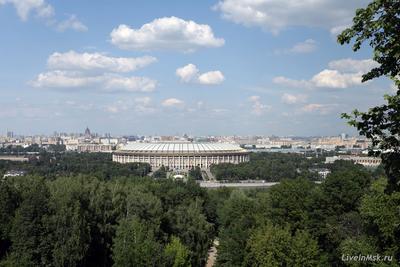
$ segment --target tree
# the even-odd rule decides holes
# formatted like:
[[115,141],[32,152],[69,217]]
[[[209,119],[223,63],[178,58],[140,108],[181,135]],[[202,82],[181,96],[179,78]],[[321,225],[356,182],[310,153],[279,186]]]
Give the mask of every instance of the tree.
[[390,195],[383,192],[386,185],[387,181],[383,179],[380,179],[374,182],[369,193],[364,196],[361,203],[360,212],[362,217],[364,218],[368,233],[375,241],[376,246],[382,251],[386,251],[391,254],[396,256],[398,261],[400,258],[400,201],[400,192],[394,192]]
[[48,202],[49,196],[49,192],[48,188],[43,180],[36,177],[27,182],[27,192],[23,192],[22,201],[16,212],[11,232],[12,249],[11,258],[20,266],[36,266],[45,265],[50,262],[50,248],[51,244],[48,241],[48,235],[46,231],[45,222],[49,213]]
[[303,179],[297,179],[293,180],[284,180],[278,185],[272,187],[267,196],[267,218],[277,225],[285,225],[286,223],[290,224],[290,227],[295,230],[300,229],[304,229],[306,221],[308,220],[308,210],[310,203],[312,191],[315,185],[313,182]]
[[19,195],[11,183],[7,181],[0,181],[0,260],[7,251],[11,244],[10,238],[10,234],[15,211],[17,209],[19,202]]
[[190,257],[192,266],[200,266],[204,265],[211,240],[212,228],[211,224],[207,222],[205,215],[202,212],[202,201],[198,198],[187,204],[180,205],[171,210],[168,211],[168,217],[167,217],[172,234],[178,237],[182,242],[191,252]]
[[164,254],[166,259],[166,264],[167,266],[176,267],[189,267],[191,266],[190,261],[190,252],[187,247],[183,245],[179,239],[178,237],[172,236],[170,243],[168,243],[164,250]]
[[293,237],[289,228],[280,228],[269,223],[259,229],[258,227],[248,241],[247,246],[248,253],[247,254],[244,262],[244,266],[272,267],[279,266],[291,266],[296,267],[319,266],[319,250],[317,241],[313,239],[309,233],[305,231],[297,231]]
[[372,140],[373,148],[379,149],[370,153],[377,156],[381,155],[383,164],[389,181],[386,190],[387,194],[400,190],[400,89],[400,83],[399,79],[400,69],[400,2],[391,0],[374,0],[365,8],[358,9],[353,20],[353,25],[349,28],[343,31],[338,37],[339,44],[347,44],[354,40],[353,49],[355,51],[359,50],[364,42],[368,41],[374,52],[373,58],[379,65],[363,75],[363,82],[383,76],[387,76],[394,80],[398,88],[396,95],[392,96],[386,95],[385,98],[387,103],[383,105],[374,107],[367,112],[353,111],[352,115],[344,113],[342,117],[349,120],[349,124],[357,128],[360,134]]
[[197,180],[202,180],[202,175],[201,170],[199,166],[197,166],[192,168],[191,168],[188,173],[188,175],[189,177],[194,179]]
[[117,228],[117,229],[112,250],[115,267],[136,267],[159,266],[161,247],[159,243],[154,238],[153,230],[148,228],[138,219],[133,217],[134,218],[122,219]]
[[245,247],[251,231],[256,225],[256,202],[241,191],[233,191],[228,199],[225,201],[223,206],[218,210],[218,220],[220,227],[220,232],[219,237],[220,243],[218,247],[217,266],[241,266],[242,263],[246,254],[243,248]]

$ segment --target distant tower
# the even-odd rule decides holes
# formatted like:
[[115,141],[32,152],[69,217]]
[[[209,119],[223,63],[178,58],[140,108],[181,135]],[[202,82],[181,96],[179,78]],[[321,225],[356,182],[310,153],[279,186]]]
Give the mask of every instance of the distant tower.
[[85,138],[90,139],[91,137],[91,133],[89,128],[87,127],[85,130]]

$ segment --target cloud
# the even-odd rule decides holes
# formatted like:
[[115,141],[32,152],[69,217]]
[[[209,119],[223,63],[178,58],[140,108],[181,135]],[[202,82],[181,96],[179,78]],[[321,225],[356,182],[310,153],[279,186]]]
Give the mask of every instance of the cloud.
[[260,100],[261,100],[260,96],[251,96],[247,99],[251,102],[252,108],[252,109],[251,113],[257,116],[261,116],[262,115],[267,111],[271,109],[271,106],[266,105],[262,104]]
[[126,77],[114,74],[88,75],[77,72],[57,70],[41,73],[37,76],[35,80],[31,81],[30,85],[37,88],[80,88],[78,89],[84,88],[95,87],[105,92],[117,92],[121,91],[130,92],[152,92],[156,87],[157,83],[156,81],[146,77],[134,77],[136,76]]
[[203,24],[198,24],[192,20],[186,21],[176,17],[164,17],[156,19],[149,23],[142,25],[139,29],[135,29],[123,24],[112,30],[111,35],[111,43],[122,49],[131,50],[175,50],[187,52],[197,50],[195,49],[206,47],[220,47],[224,45],[224,39],[215,37],[213,31],[209,25]]
[[105,110],[109,113],[116,113],[125,112],[130,110],[137,113],[148,114],[153,113],[157,110],[150,104],[152,103],[152,99],[151,98],[146,96],[147,97],[140,97],[132,99],[127,99],[119,100],[112,104],[105,106]]
[[35,13],[36,16],[44,18],[48,18],[54,16],[54,8],[43,0],[0,0],[0,5],[3,4],[12,4],[15,8],[17,12],[18,15],[22,21],[27,21],[31,13]]
[[176,98],[167,98],[169,99],[165,99],[162,103],[162,106],[167,107],[181,107],[185,104],[184,103],[183,101]]
[[59,31],[63,32],[68,29],[70,29],[81,32],[84,32],[88,30],[88,27],[85,25],[79,20],[78,19],[76,15],[72,14],[73,15],[70,15],[68,19],[65,20],[58,23],[56,29]]
[[222,83],[225,79],[225,78],[221,71],[211,71],[209,72],[208,72],[201,74],[198,78],[200,84],[209,85],[216,85]]
[[365,73],[369,71],[374,68],[379,66],[379,64],[375,61],[371,59],[357,60],[349,58],[345,58],[345,59],[336,60],[329,62],[328,66],[332,69],[344,72],[361,72]]
[[183,82],[187,83],[198,79],[198,75],[199,71],[197,67],[193,64],[189,64],[185,66],[177,69],[176,71],[176,75],[181,79],[181,82]]
[[185,66],[177,69],[176,71],[176,75],[180,78],[181,82],[186,83],[197,83],[205,85],[217,85],[222,83],[225,79],[225,78],[222,72],[217,70],[218,71],[211,71],[203,73],[200,73],[199,70],[196,65],[192,64],[189,64]]
[[316,49],[317,45],[316,41],[315,41],[312,39],[308,39],[303,42],[298,43],[293,46],[289,51],[292,53],[308,53],[312,52]]
[[157,61],[157,59],[150,56],[146,56],[134,58],[120,57],[110,57],[100,53],[78,53],[74,51],[71,51],[63,53],[53,53],[48,59],[47,64],[50,69],[67,70],[96,71],[126,72],[130,72],[146,66]]
[[351,27],[351,24],[347,24],[345,25],[341,25],[334,27],[330,29],[330,33],[335,37],[341,33],[341,32],[350,27]]
[[317,48],[317,43],[315,40],[311,39],[310,39],[305,40],[305,41],[297,43],[292,47],[288,49],[281,49],[275,50],[275,54],[301,54],[310,53],[316,50]]
[[302,103],[306,101],[308,96],[300,94],[295,95],[286,93],[284,93],[281,99],[283,103],[291,105],[293,104]]
[[353,73],[342,73],[336,70],[325,69],[312,77],[311,81],[316,87],[335,88],[347,88],[354,85],[361,85],[361,79],[362,74],[361,72]]
[[368,4],[367,0],[354,1],[322,0],[305,0],[301,1],[289,0],[221,0],[212,8],[221,12],[222,17],[235,23],[247,26],[257,26],[262,28],[275,34],[286,28],[299,26],[312,27],[320,27],[328,29],[332,29],[336,27],[349,24],[354,14],[356,9],[364,6]]
[[37,17],[47,19],[47,24],[52,27],[61,32],[69,29],[82,32],[87,31],[88,27],[79,20],[75,14],[71,14],[66,20],[59,22],[55,19],[55,11],[53,7],[44,0],[0,0],[0,5],[12,4],[16,10],[18,15],[22,21],[27,21],[33,12]]
[[70,89],[82,89],[97,88],[104,92],[153,92],[157,85],[157,81],[146,77],[139,77],[126,74],[121,76],[121,73],[131,72],[144,67],[156,61],[157,58],[146,56],[135,58],[113,57],[100,53],[78,53],[74,51],[70,51],[65,53],[54,53],[50,55],[47,61],[47,65],[50,70],[39,74],[35,79],[29,82],[30,85],[37,88],[46,88],[55,89],[59,88]]
[[302,112],[311,113],[317,113],[321,115],[326,115],[331,113],[334,109],[334,108],[338,106],[337,104],[323,104],[311,103],[313,104],[308,104],[302,107],[301,110]]
[[272,79],[274,83],[290,87],[299,88],[308,88],[313,85],[309,81],[303,80],[298,80],[287,78],[283,76],[278,76]]
[[341,89],[348,88],[352,86],[362,85],[362,75],[372,69],[372,68],[377,66],[377,63],[371,60],[358,60],[352,59],[346,58],[348,59],[343,59],[332,61],[328,64],[329,69],[325,69],[316,74],[309,80],[296,80],[288,78],[281,76],[275,77],[273,80],[274,83],[279,84],[290,87],[301,88],[332,88]]

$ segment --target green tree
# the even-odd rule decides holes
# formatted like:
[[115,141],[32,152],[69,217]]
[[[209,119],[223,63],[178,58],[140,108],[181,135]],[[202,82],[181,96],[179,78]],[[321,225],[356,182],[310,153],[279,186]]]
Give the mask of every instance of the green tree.
[[172,236],[170,243],[167,244],[164,250],[164,254],[166,262],[166,266],[177,267],[189,267],[191,266],[190,261],[190,252],[187,247],[183,245],[179,239],[178,237]]
[[0,260],[4,256],[11,244],[10,238],[10,234],[12,226],[12,222],[14,217],[14,215],[19,203],[19,195],[18,193],[11,183],[7,181],[0,181]]
[[16,212],[11,232],[12,249],[10,257],[20,266],[38,266],[48,264],[51,260],[51,250],[47,232],[46,231],[45,222],[49,213],[48,201],[49,199],[49,190],[45,183],[42,179],[36,177],[26,181],[27,185],[27,191],[23,192],[22,197],[22,201]]
[[[391,0],[374,0],[365,8],[358,9],[353,20],[353,25],[344,31],[337,37],[340,44],[350,43],[354,39],[353,50],[355,51],[359,50],[364,42],[368,41],[374,52],[372,57],[379,65],[363,75],[363,82],[382,76],[387,76],[393,79],[396,83],[398,88],[400,88],[399,74],[400,74],[400,37],[399,33],[400,25],[400,2]],[[385,192],[390,193],[400,190],[400,90],[397,90],[397,94],[393,96],[386,95],[385,98],[387,103],[382,105],[371,108],[367,112],[353,111],[352,115],[342,113],[342,117],[349,120],[349,124],[357,128],[360,134],[372,140],[373,147],[379,150],[371,150],[371,154],[377,155],[381,155],[383,164],[389,181]]]
[[55,266],[74,266],[81,265],[85,262],[91,241],[90,232],[89,199],[90,196],[82,185],[82,181],[78,178],[60,178],[50,184],[51,195],[49,203],[51,214],[46,221],[46,226],[52,237],[52,261]]
[[230,196],[221,207],[218,212],[218,220],[220,227],[218,252],[217,261],[217,266],[241,266],[242,263],[246,254],[244,250],[248,238],[249,238],[251,231],[256,226],[256,202],[241,191],[236,190],[232,192]]
[[117,228],[116,235],[113,242],[112,252],[113,254],[114,266],[119,267],[138,267],[159,266],[160,262],[161,248],[160,244],[154,239],[154,235],[152,229],[147,228],[138,218],[129,218],[127,219],[122,219]]
[[263,216],[277,225],[282,225],[289,224],[293,230],[300,229],[304,229],[309,215],[308,211],[310,204],[312,194],[315,184],[312,182],[305,179],[297,179],[293,180],[284,180],[278,185],[272,187],[268,193],[266,202],[267,210],[267,215]]
[[248,241],[246,248],[248,252],[245,258],[244,266],[270,267],[279,266],[291,266],[296,267],[319,266],[319,250],[317,241],[313,239],[309,233],[305,231],[297,231],[293,237],[289,228],[280,228],[271,224],[267,224],[261,228],[257,228]]
[[186,204],[183,204],[178,206],[173,209],[168,211],[168,225],[172,231],[170,232],[179,238],[184,245],[191,251],[190,257],[192,266],[200,266],[204,265],[206,258],[209,246],[211,244],[212,232],[212,228],[211,224],[207,222],[205,215],[202,212],[202,201],[198,198]]
[[370,237],[374,239],[377,247],[382,251],[384,251],[389,254],[395,255],[396,259],[400,261],[400,192],[394,192],[389,195],[384,193],[384,188],[386,187],[387,181],[383,179],[378,179],[371,187],[371,191],[363,197],[360,209],[361,216],[363,217]]

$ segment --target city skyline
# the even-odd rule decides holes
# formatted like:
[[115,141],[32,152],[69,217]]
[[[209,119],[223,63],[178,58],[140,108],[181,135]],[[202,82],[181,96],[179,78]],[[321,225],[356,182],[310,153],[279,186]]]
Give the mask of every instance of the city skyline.
[[77,1],[56,1],[46,0],[26,1],[0,0],[0,30],[5,37],[1,46],[0,79],[0,133],[5,133],[8,129],[21,134],[49,134],[55,132],[79,132],[87,126],[97,132],[118,135],[125,134],[170,135],[186,133],[196,135],[333,136],[344,132],[355,135],[356,131],[340,118],[340,114],[355,109],[365,110],[383,102],[382,94],[395,92],[392,83],[384,78],[361,85],[361,75],[374,66],[369,47],[354,54],[350,46],[338,46],[335,36],[350,23],[356,8],[365,6],[368,1],[307,1],[295,6],[289,1],[268,0],[243,2],[234,0],[186,1],[149,1],[138,3],[127,1],[84,3]]

